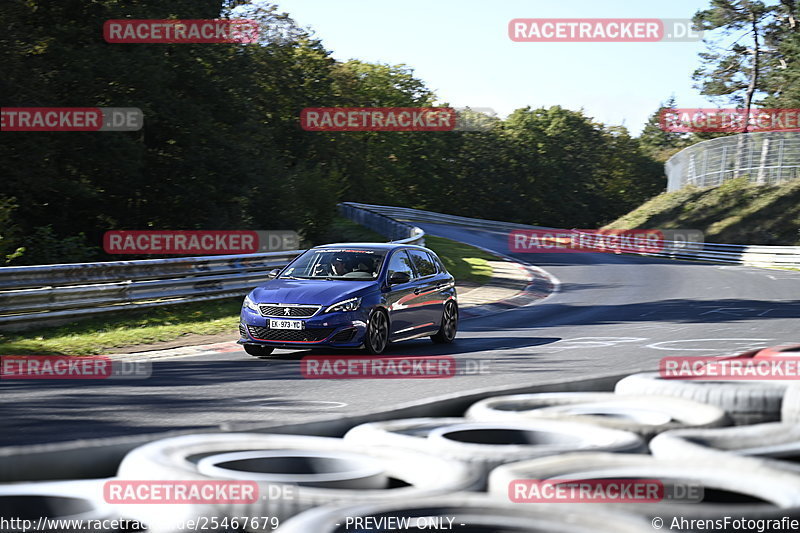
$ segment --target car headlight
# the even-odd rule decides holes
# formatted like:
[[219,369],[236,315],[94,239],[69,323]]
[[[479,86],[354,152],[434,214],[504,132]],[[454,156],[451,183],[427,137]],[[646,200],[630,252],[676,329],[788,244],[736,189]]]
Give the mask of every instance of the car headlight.
[[249,295],[244,297],[243,307],[245,307],[251,310],[256,312],[260,312],[260,311],[256,303],[251,300],[249,296]]
[[353,311],[357,310],[360,306],[361,302],[361,297],[357,298],[353,298],[341,301],[334,304],[328,307],[325,312],[342,312]]

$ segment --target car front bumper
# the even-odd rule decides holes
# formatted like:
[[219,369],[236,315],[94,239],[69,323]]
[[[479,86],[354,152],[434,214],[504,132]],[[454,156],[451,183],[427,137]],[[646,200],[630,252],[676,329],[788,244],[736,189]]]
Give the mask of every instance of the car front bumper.
[[329,348],[357,348],[362,347],[367,325],[368,311],[363,308],[349,312],[321,313],[310,318],[291,318],[303,322],[304,328],[299,330],[270,329],[269,324],[270,318],[277,319],[281,317],[266,317],[244,306],[241,313],[239,328],[240,338],[237,342],[241,344],[251,344],[290,349],[324,347]]

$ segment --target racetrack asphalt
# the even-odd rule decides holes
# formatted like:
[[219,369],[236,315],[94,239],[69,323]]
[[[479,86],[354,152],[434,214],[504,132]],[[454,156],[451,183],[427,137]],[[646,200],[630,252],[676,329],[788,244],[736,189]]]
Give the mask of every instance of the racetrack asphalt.
[[663,356],[720,355],[765,346],[800,342],[800,272],[609,254],[511,254],[505,233],[446,225],[417,224],[429,233],[488,248],[542,268],[559,280],[558,292],[538,303],[462,321],[455,344],[435,345],[425,338],[392,346],[389,356],[451,355],[474,368],[482,362],[485,373],[441,379],[407,379],[333,380],[303,379],[299,359],[310,352],[275,351],[279,359],[261,360],[248,356],[242,350],[153,360],[151,378],[135,380],[3,380],[0,384],[0,447],[91,438],[158,433],[162,431],[217,428],[230,429],[255,423],[295,423],[369,412],[461,391],[550,383],[566,379],[653,370]]

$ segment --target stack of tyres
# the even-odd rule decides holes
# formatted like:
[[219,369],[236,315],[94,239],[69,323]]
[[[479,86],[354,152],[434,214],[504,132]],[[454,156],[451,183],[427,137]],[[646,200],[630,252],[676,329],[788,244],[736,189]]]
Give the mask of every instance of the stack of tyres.
[[414,418],[364,424],[351,429],[344,437],[344,441],[356,444],[414,449],[466,463],[484,478],[493,468],[509,462],[576,451],[603,451],[623,453],[646,453],[646,445],[640,437],[628,432],[573,422],[545,420],[523,420],[515,422],[476,422],[463,418]]
[[208,502],[175,506],[142,505],[124,506],[127,513],[143,520],[155,531],[172,531],[175,525],[205,517],[267,517],[281,522],[305,510],[332,503],[364,503],[422,498],[477,489],[481,478],[464,463],[415,451],[357,445],[340,439],[308,436],[232,433],[182,436],[155,441],[133,450],[124,458],[119,468],[118,478],[122,480],[157,480],[198,481],[221,480],[256,483],[258,488],[255,500],[245,503]]
[[[622,480],[657,480],[665,486],[665,494],[678,487],[697,488],[698,499],[657,499],[603,504],[604,507],[637,514],[649,520],[660,519],[665,524],[682,524],[681,520],[722,520],[726,517],[738,516],[764,520],[780,520],[785,518],[800,518],[800,475],[773,468],[765,464],[749,463],[749,459],[728,457],[713,461],[706,457],[699,459],[662,459],[644,455],[594,453],[576,453],[509,464],[493,470],[489,479],[489,492],[499,498],[507,497],[520,480],[576,480],[585,481]],[[729,524],[729,528],[716,526],[715,530],[728,531],[742,530],[735,524]]]
[[0,515],[4,520],[2,529],[3,533],[25,533],[36,530],[57,533],[75,533],[86,530],[87,526],[99,526],[91,529],[110,533],[139,531],[141,526],[136,522],[120,515],[119,510],[104,502],[102,489],[104,480],[78,480],[74,481],[27,482],[0,484]]
[[784,396],[791,382],[783,381],[719,380],[714,381],[669,379],[663,377],[657,372],[634,374],[619,381],[615,388],[615,392],[622,395],[659,395],[677,397],[696,401],[721,408],[738,425],[745,425],[779,421],[781,417],[781,408]]
[[473,404],[466,412],[466,417],[478,421],[517,421],[535,419],[562,420],[588,423],[609,428],[633,432],[646,439],[668,430],[686,428],[701,428],[727,426],[732,422],[724,411],[718,407],[695,401],[667,396],[648,395],[644,396],[633,395],[625,396],[619,394],[598,392],[576,392],[572,393],[544,393],[491,397]]
[[781,420],[786,423],[793,423],[800,424],[800,384],[792,384],[787,389],[783,400],[781,412]]
[[[114,480],[8,483],[0,486],[0,515],[27,518],[42,516],[72,520],[119,520],[103,531],[134,531],[134,519],[146,525],[152,533],[173,533],[193,518],[272,517],[276,522],[234,529],[264,532],[280,525],[279,532],[341,531],[342,520],[372,519],[368,531],[386,531],[406,519],[407,531],[431,530],[430,521],[454,519],[448,530],[469,532],[630,533],[653,530],[651,520],[658,519],[672,526],[678,518],[703,521],[728,516],[767,520],[800,517],[800,384],[744,381],[738,383],[665,380],[651,373],[629,376],[618,383],[614,393],[550,393],[492,397],[473,404],[462,417],[384,420],[354,427],[341,438],[239,433],[196,434],[158,440],[133,449],[123,460]],[[702,498],[694,502],[649,502],[586,504],[516,503],[508,487],[520,480],[561,480],[658,479],[667,485],[684,483],[702,488]],[[249,502],[210,502],[167,505],[139,504],[110,505],[104,498],[103,487],[106,482],[210,481],[254,483],[259,497]],[[80,530],[67,526],[49,528],[60,533]],[[17,533],[28,523],[15,523],[7,531]]]
[[744,465],[759,463],[781,470],[790,471],[800,474],[800,424],[792,422],[776,422],[772,423],[725,428],[688,430],[679,430],[663,433],[650,442],[652,456],[669,459],[686,459],[715,461],[721,466],[732,459],[732,455],[748,457],[750,461],[743,461]]

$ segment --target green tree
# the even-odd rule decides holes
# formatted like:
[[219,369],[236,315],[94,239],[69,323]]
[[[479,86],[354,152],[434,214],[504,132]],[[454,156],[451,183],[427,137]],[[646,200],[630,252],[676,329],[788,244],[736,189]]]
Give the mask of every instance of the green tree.
[[765,107],[800,108],[800,4],[795,0],[781,0],[778,5],[774,7],[774,16],[771,24],[767,29],[766,40],[774,51],[769,57],[769,63],[771,67],[765,77],[765,90],[768,94],[763,103]]
[[691,144],[690,135],[684,133],[668,131],[664,126],[662,119],[664,112],[676,109],[676,103],[673,95],[667,101],[660,104],[658,109],[650,116],[639,137],[640,142],[644,151],[654,159],[663,162],[667,160],[673,154]]
[[[702,94],[712,97],[723,97],[729,102],[745,109],[747,114],[751,108],[756,92],[760,87],[763,64],[765,26],[772,11],[760,0],[712,0],[710,8],[696,13],[693,18],[694,23],[704,31],[721,30],[723,38],[706,42],[708,50],[700,54],[702,65],[694,73],[693,77]],[[743,32],[742,36],[737,38],[729,47],[723,48],[732,32]]]

